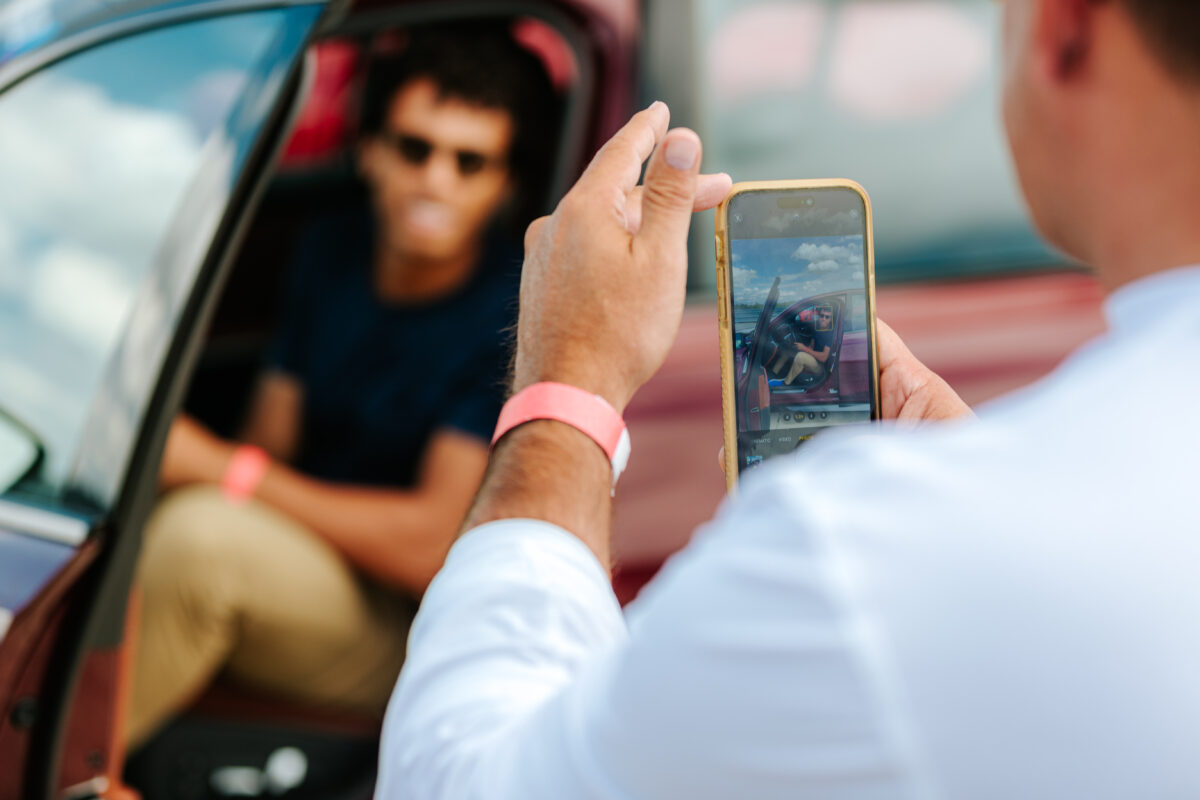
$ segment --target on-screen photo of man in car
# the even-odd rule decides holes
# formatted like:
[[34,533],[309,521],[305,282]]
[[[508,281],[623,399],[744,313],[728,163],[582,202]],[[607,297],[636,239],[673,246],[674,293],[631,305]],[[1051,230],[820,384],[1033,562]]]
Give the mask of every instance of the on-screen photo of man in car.
[[[779,352],[771,366],[772,371],[781,376],[786,385],[792,385],[798,376],[805,373],[818,376],[823,374],[831,357],[834,343],[833,308],[828,305],[817,306],[811,317],[813,321],[809,324],[803,321],[798,313],[790,323],[790,335],[781,343]],[[772,334],[777,333],[773,327]]]

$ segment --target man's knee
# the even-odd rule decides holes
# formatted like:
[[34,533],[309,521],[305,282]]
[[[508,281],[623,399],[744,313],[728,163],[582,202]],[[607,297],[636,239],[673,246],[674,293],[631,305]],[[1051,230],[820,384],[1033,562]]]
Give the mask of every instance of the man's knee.
[[797,363],[802,367],[803,371],[813,373],[821,373],[822,367],[815,357],[808,353],[800,351],[797,355]]
[[178,490],[164,497],[155,508],[146,524],[142,556],[138,571],[138,583],[150,601],[169,602],[172,596],[192,605],[226,607],[237,604],[231,595],[237,591],[238,581],[234,573],[251,558],[254,542],[236,522],[238,508],[231,507],[217,486],[195,486]]
[[215,559],[224,559],[226,549],[237,539],[225,535],[225,526],[220,523],[226,512],[220,507],[227,502],[215,486],[192,486],[172,492],[160,500],[147,520],[144,537],[144,560],[156,561],[160,559],[205,565]]

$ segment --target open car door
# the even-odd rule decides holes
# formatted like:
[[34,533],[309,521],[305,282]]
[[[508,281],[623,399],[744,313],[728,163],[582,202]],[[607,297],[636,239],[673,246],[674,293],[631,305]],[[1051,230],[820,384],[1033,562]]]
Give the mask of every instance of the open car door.
[[739,387],[739,395],[743,411],[738,418],[743,430],[768,430],[770,425],[770,403],[765,361],[771,357],[772,344],[769,340],[771,319],[778,301],[781,278],[777,276],[772,285],[749,342],[746,363],[748,367]]
[[0,481],[0,799],[129,796],[121,787],[121,656],[129,588],[145,518],[155,495],[159,457],[195,348],[230,254],[282,137],[300,88],[305,48],[325,12],[325,2],[119,2],[100,4],[47,0],[10,5],[0,17],[0,258],[0,405],[17,424],[0,425],[4,453]]

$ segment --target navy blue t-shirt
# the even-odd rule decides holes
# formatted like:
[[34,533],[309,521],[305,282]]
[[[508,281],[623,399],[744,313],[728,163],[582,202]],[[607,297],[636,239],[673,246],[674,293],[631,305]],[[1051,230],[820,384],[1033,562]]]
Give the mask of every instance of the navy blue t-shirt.
[[414,486],[423,453],[434,431],[451,428],[488,441],[503,403],[509,356],[510,328],[516,321],[521,252],[497,235],[489,237],[483,258],[467,285],[433,302],[418,304],[387,303],[378,297],[373,286],[372,263],[374,223],[368,210],[358,209],[319,220],[302,239],[292,264],[283,320],[268,354],[268,364],[298,379],[304,391],[300,448],[294,465],[305,473],[328,481],[401,487]]
[[830,355],[832,355],[832,347],[834,340],[834,332],[832,328],[825,330],[816,330],[813,335],[813,340],[812,349],[819,353],[823,351],[827,348],[830,348]]

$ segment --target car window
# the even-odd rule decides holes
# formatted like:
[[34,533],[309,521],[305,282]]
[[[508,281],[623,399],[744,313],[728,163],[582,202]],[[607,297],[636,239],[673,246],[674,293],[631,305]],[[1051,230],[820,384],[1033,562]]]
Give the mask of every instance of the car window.
[[[690,26],[665,17],[648,32],[648,48],[686,28],[697,32],[688,52],[670,61],[653,55],[647,63],[662,74],[649,76],[656,96],[680,97],[678,123],[694,125],[705,139],[705,167],[729,172],[737,180],[848,177],[863,183],[873,200],[877,277],[880,283],[976,274],[1062,263],[1037,239],[1022,204],[1003,140],[998,91],[999,11],[991,0],[699,0],[684,11],[693,17]],[[714,285],[711,228],[698,224],[693,251],[693,287],[709,289]]]
[[8,0],[0,5],[0,65],[8,60],[84,29],[120,18],[168,7],[178,8],[202,0]]
[[846,320],[844,330],[847,332],[853,332],[866,330],[867,326],[866,307],[866,299],[865,295],[857,293],[853,293],[849,295],[851,306],[849,315]]
[[[201,260],[220,216],[232,177],[258,127],[239,128],[241,120],[262,118],[244,107],[249,98],[272,103],[279,84],[280,39],[295,9],[277,9],[213,18],[140,34],[93,48],[33,74],[0,96],[0,264],[0,410],[30,432],[45,452],[39,469],[17,489],[45,500],[63,497],[88,455],[81,444],[89,433],[95,439],[103,382],[121,380],[134,402],[125,412],[125,429],[118,420],[99,421],[112,435],[104,469],[117,474],[130,440],[129,419],[135,428],[158,367],[151,348],[139,368],[145,375],[115,369],[137,327],[168,340],[172,325],[153,327],[137,315],[138,306],[158,301],[160,317],[171,318],[191,282],[189,275],[173,275],[175,292],[148,292],[158,263]],[[191,198],[199,192],[216,201],[199,215]],[[183,245],[168,236],[181,227],[192,230],[192,239]],[[180,220],[181,209],[191,209],[192,218]]]

